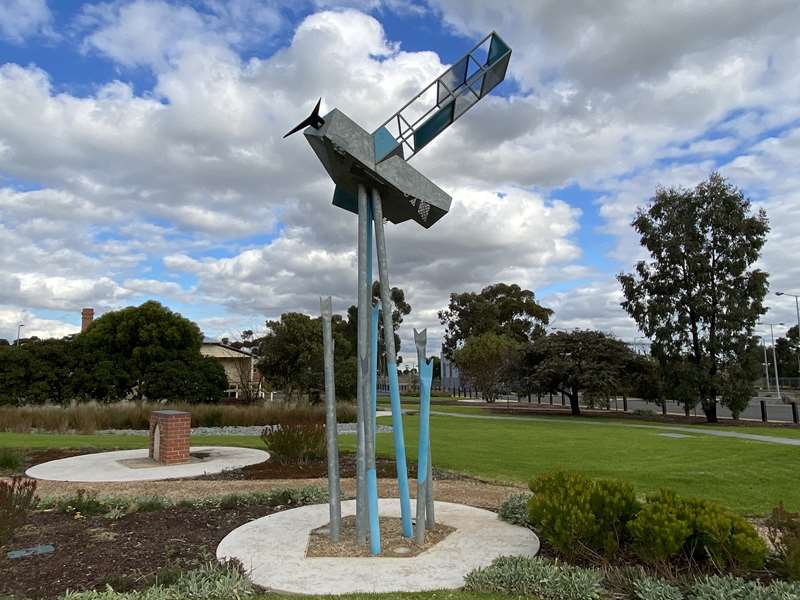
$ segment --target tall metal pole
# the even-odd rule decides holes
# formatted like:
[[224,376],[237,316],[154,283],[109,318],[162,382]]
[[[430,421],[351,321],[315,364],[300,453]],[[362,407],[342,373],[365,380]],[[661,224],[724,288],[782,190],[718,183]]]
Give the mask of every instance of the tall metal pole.
[[426,517],[428,485],[428,479],[430,472],[429,461],[429,430],[430,402],[433,362],[428,362],[426,358],[426,350],[427,334],[425,329],[420,332],[414,329],[415,344],[417,349],[418,362],[420,407],[419,412],[419,431],[418,454],[416,515],[415,540],[418,545],[424,544],[427,521]]
[[373,377],[371,371],[372,357],[371,328],[371,318],[373,310],[372,293],[372,234],[371,227],[373,218],[371,204],[364,189],[362,207],[362,194],[359,195],[359,214],[366,214],[366,280],[363,290],[364,297],[359,296],[358,331],[358,350],[359,368],[362,375],[361,381],[363,402],[364,444],[366,479],[366,492],[367,498],[370,550],[373,555],[379,554],[381,546],[378,507],[377,479],[375,459],[375,420],[373,406]]
[[356,513],[356,540],[359,545],[365,544],[367,539],[368,509],[366,478],[366,445],[365,419],[369,379],[366,369],[368,365],[363,359],[366,355],[367,339],[367,300],[369,295],[367,288],[367,249],[368,235],[367,192],[363,184],[358,184],[358,252],[357,355],[358,359],[357,372],[357,443],[356,456],[357,478]]
[[380,316],[380,304],[373,302],[371,315],[370,340],[371,354],[370,363],[371,393],[373,426],[372,430],[374,438],[377,428],[376,418],[377,408],[377,379],[378,371],[377,367],[378,363],[378,328]]
[[372,200],[379,273],[385,348],[391,400],[393,432],[399,493],[400,497],[403,535],[410,538],[413,534],[404,437],[397,371],[390,294],[390,286],[381,199],[378,190],[372,188]]
[[340,532],[341,519],[339,467],[337,441],[337,420],[335,398],[334,358],[332,331],[332,299],[329,295],[326,299],[320,298],[321,311],[323,328],[324,366],[326,422],[326,436],[327,450],[329,507],[330,523],[329,528],[330,538],[333,543],[338,543]]
[[779,378],[778,370],[777,357],[774,336],[773,324],[771,322],[770,325],[771,339],[772,345],[774,366],[775,378],[775,383],[777,395],[779,400],[782,401]]
[[762,335],[762,344],[764,352],[764,364],[766,381],[767,391],[769,392],[771,388],[770,387],[769,368],[769,364],[767,351],[766,342]]

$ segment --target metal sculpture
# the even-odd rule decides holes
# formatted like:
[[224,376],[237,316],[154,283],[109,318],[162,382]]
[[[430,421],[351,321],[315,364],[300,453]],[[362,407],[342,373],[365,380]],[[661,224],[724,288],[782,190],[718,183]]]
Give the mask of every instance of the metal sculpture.
[[430,405],[433,364],[433,360],[428,361],[426,357],[427,331],[423,329],[421,333],[414,329],[415,344],[417,349],[420,399],[419,420],[418,461],[415,542],[420,545],[424,544],[426,527],[431,528],[435,526],[432,510],[429,519],[426,514],[428,510],[428,496],[430,492],[432,506],[432,490],[430,486],[432,479],[429,424],[430,424]]
[[325,385],[326,441],[328,468],[328,487],[330,522],[329,529],[331,541],[338,544],[341,524],[340,488],[337,439],[337,420],[335,400],[334,363],[334,353],[332,333],[332,299],[329,295],[327,299],[320,298],[323,329],[324,371]]
[[[372,226],[375,237],[380,285],[380,302],[385,334],[384,340],[392,410],[392,420],[403,535],[410,538],[413,534],[394,339],[384,221],[400,223],[411,219],[428,229],[449,211],[452,198],[407,162],[495,87],[505,78],[512,49],[493,31],[370,134],[337,108],[320,117],[321,98],[309,116],[283,137],[301,131],[335,184],[333,204],[358,215],[357,477],[356,511],[357,541],[366,544],[368,532],[371,553],[380,553],[377,484],[375,465],[375,426],[377,375],[377,309],[371,299],[372,267]],[[433,491],[430,474],[430,448],[417,460],[424,467],[417,487],[424,519],[417,521],[419,531],[434,524]],[[329,466],[329,478],[338,476],[336,470]],[[326,376],[326,400],[333,392],[329,390]],[[331,516],[335,512],[331,498]],[[420,360],[420,370],[427,361]],[[336,430],[328,424],[329,433]]]

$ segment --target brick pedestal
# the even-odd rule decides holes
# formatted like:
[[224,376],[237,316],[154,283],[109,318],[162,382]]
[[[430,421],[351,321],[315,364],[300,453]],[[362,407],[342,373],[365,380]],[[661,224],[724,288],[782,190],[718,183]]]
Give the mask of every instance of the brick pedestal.
[[175,464],[188,462],[190,458],[189,450],[190,446],[191,422],[190,413],[186,412],[169,410],[153,411],[150,415],[150,428],[149,457],[154,460],[163,464]]

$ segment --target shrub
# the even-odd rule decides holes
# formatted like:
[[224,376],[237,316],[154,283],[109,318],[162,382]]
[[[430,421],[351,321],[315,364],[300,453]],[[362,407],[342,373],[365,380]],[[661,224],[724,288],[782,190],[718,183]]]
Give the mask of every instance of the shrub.
[[656,412],[652,409],[646,408],[638,408],[631,411],[631,415],[649,417],[656,416]]
[[548,561],[543,559],[518,556],[504,556],[496,559],[487,567],[474,570],[465,576],[465,590],[480,593],[497,593],[536,597],[542,600],[592,600],[601,598],[602,590],[602,578],[598,571]]
[[644,507],[628,526],[634,550],[641,559],[650,563],[659,563],[682,556],[693,561],[712,561],[716,566],[736,569],[757,569],[763,567],[768,548],[753,526],[743,518],[710,501],[682,498],[669,491],[662,491],[649,497]]
[[143,590],[124,592],[115,591],[110,585],[104,590],[95,590],[80,592],[67,592],[61,600],[179,600],[183,599],[200,600],[229,600],[233,598],[245,598],[254,595],[254,588],[245,575],[234,564],[220,564],[215,561],[210,561],[196,569],[179,574],[174,582],[167,585],[159,583]]
[[36,480],[16,476],[8,480],[0,480],[0,547],[9,541],[18,527],[24,520],[28,512],[34,509],[39,501],[36,495]]
[[747,581],[738,577],[724,576],[708,576],[697,581],[692,587],[689,597],[693,600],[796,600],[800,598],[800,585],[778,581],[766,586],[756,581]]
[[92,515],[103,514],[116,507],[107,500],[99,499],[96,492],[88,492],[83,489],[79,489],[75,494],[55,498],[54,500],[43,503],[47,508],[52,506],[61,512],[69,514]]
[[515,493],[508,497],[500,506],[498,510],[498,514],[499,518],[512,524],[526,527],[530,525],[528,518],[528,503],[532,495],[525,493]]
[[778,569],[783,576],[791,580],[800,580],[800,513],[786,511],[782,503],[775,508],[767,521],[768,537],[777,554],[778,562]]
[[683,600],[684,596],[680,589],[664,581],[664,580],[649,576],[642,576],[634,582],[634,595],[637,600]]
[[661,492],[655,496],[651,496],[635,518],[628,525],[628,531],[631,537],[634,551],[642,560],[651,564],[664,562],[673,557],[677,556],[683,547],[691,532],[689,525],[679,515],[676,496],[669,492]]
[[595,482],[584,476],[576,473],[558,471],[540,476],[529,484],[533,494],[529,502],[529,519],[543,538],[562,554],[573,557],[585,553],[601,553],[608,556],[615,553],[623,541],[627,523],[636,513],[638,506],[632,486],[624,482],[608,481]]
[[0,448],[0,470],[12,471],[13,472],[18,470],[22,464],[22,457],[16,450],[9,448]]
[[266,427],[261,436],[268,450],[278,462],[284,463],[297,462],[303,463],[315,460],[323,459],[327,456],[326,447],[325,424],[309,420],[281,424]]

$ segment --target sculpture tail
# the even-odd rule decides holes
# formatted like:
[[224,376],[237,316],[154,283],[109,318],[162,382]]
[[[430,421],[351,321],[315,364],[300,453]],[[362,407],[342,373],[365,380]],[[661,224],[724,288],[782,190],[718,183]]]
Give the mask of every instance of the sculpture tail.
[[285,138],[303,129],[308,126],[310,126],[316,129],[320,129],[324,125],[325,121],[320,117],[319,112],[321,101],[321,97],[312,111],[311,115],[283,136]]

